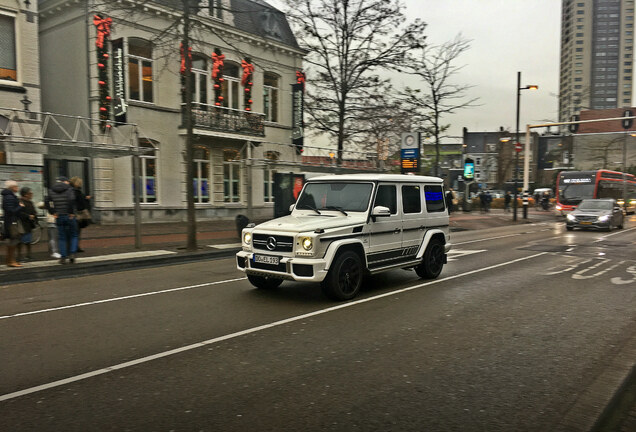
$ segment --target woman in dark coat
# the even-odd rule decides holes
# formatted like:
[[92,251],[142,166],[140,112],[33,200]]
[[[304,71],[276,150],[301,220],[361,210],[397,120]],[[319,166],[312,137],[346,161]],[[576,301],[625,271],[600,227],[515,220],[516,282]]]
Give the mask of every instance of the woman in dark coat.
[[19,215],[24,231],[24,234],[22,234],[20,243],[17,246],[17,262],[23,261],[21,255],[23,243],[26,249],[26,254],[24,259],[29,260],[31,259],[32,230],[38,225],[37,213],[34,205],[32,201],[33,193],[30,187],[22,187],[20,191],[20,203],[24,205],[23,211]]
[[79,242],[81,239],[81,232],[83,228],[87,227],[90,222],[88,219],[79,219],[79,217],[84,210],[90,210],[90,196],[85,195],[82,191],[82,187],[83,183],[81,178],[75,176],[68,181],[74,190],[78,219],[78,243],[77,252],[85,252],[81,248]]
[[20,236],[15,233],[12,234],[11,226],[18,222],[19,215],[25,206],[19,200],[16,194],[18,190],[18,183],[12,180],[8,180],[5,184],[5,189],[1,191],[2,198],[3,220],[4,226],[3,233],[3,237],[8,239],[6,261],[6,265],[10,267],[23,267],[15,260],[15,253],[16,247],[20,240]]

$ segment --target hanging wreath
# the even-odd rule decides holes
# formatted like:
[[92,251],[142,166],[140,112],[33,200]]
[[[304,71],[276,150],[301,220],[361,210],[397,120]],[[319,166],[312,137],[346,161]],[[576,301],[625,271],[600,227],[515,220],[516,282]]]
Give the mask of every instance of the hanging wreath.
[[220,49],[216,48],[212,54],[212,61],[213,61],[211,74],[214,85],[213,85],[215,97],[215,106],[222,106],[223,104],[222,88],[224,80],[223,75],[223,70],[225,55],[221,54]]
[[99,15],[94,15],[94,20],[93,22],[96,27],[97,33],[96,41],[97,53],[98,79],[99,97],[99,110],[100,126],[103,132],[112,126],[107,122],[110,118],[111,97],[109,94],[109,79],[107,69],[107,65],[109,56],[106,43],[110,37],[112,22],[112,18],[104,18]]
[[251,106],[253,102],[251,95],[251,91],[253,84],[252,80],[254,71],[254,67],[252,63],[250,58],[245,58],[242,62],[243,73],[241,82],[244,87],[244,106],[246,111],[251,111]]

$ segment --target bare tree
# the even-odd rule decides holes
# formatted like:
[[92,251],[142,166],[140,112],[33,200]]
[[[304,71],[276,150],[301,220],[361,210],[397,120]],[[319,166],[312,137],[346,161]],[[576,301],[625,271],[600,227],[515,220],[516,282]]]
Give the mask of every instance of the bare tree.
[[470,47],[470,41],[458,35],[455,39],[438,46],[425,46],[420,48],[418,53],[410,56],[408,65],[407,72],[420,78],[422,82],[422,89],[406,87],[401,94],[408,105],[412,106],[415,113],[419,113],[419,117],[424,124],[424,132],[434,139],[436,153],[434,175],[438,175],[440,156],[440,140],[444,132],[449,128],[451,124],[442,124],[442,117],[451,114],[460,109],[474,106],[478,98],[466,100],[466,91],[473,86],[452,83],[452,78],[463,67],[455,65],[457,58]]
[[389,80],[380,77],[379,72],[398,68],[404,61],[409,50],[423,46],[425,24],[418,19],[408,24],[401,0],[285,0],[288,17],[297,30],[297,34],[303,34],[299,44],[309,52],[306,58],[309,83],[306,98],[306,110],[311,120],[310,126],[337,139],[337,160],[341,165],[345,143],[349,145],[352,138],[369,130],[369,123],[357,120],[370,117],[368,113],[381,106],[383,93]]

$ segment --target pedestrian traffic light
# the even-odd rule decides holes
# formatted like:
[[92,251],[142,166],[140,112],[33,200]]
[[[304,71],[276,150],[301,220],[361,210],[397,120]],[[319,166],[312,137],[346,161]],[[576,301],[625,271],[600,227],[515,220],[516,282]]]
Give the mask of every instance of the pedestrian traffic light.
[[[576,133],[578,130],[579,125],[578,123],[575,123],[568,125],[568,128],[571,133]],[[580,118],[579,115],[573,115],[570,120],[572,122],[578,122]]]
[[[628,129],[632,127],[633,122],[633,118],[626,118],[622,120],[622,125],[624,129]],[[634,116],[633,111],[629,110],[625,110],[623,114],[623,117],[632,117]]]
[[473,180],[474,178],[474,160],[470,158],[466,158],[464,164],[464,179],[469,180]]

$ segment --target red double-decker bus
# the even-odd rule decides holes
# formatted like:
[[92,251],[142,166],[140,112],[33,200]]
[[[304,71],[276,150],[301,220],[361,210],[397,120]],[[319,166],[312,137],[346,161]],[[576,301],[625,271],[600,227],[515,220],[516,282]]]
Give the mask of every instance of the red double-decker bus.
[[558,174],[556,188],[557,192],[556,199],[556,210],[562,215],[575,209],[578,204],[584,199],[607,198],[614,198],[623,206],[628,213],[633,212],[636,205],[636,179],[634,175],[620,172],[605,170],[596,170],[594,171],[563,171]]

